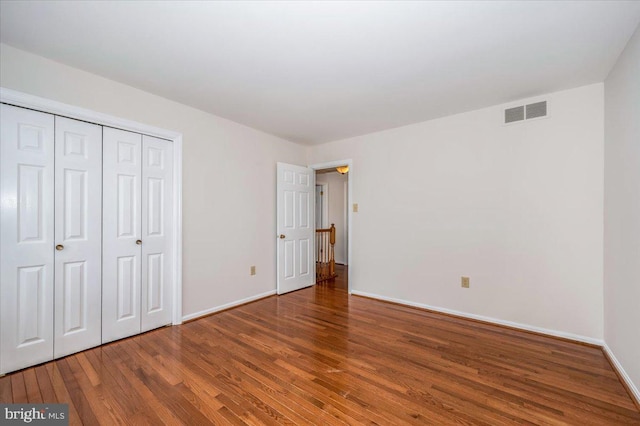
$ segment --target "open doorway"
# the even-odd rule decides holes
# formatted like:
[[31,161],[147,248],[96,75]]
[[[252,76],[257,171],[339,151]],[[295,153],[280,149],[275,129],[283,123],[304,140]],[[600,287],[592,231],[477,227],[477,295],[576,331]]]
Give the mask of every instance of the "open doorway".
[[[330,266],[331,272],[336,274],[331,278],[330,286],[350,290],[349,279],[353,266],[351,256],[351,216],[349,207],[351,203],[351,187],[352,167],[351,160],[342,160],[333,162],[314,165],[309,167],[315,171],[316,185],[316,223],[318,232],[316,234],[316,254],[323,252],[317,260],[317,267],[319,271],[327,267],[325,261],[331,257],[336,264]],[[323,248],[323,239],[329,239],[332,231],[335,244],[331,247]],[[324,229],[326,233],[320,232],[320,226]],[[331,256],[326,256],[327,252],[331,252]]]

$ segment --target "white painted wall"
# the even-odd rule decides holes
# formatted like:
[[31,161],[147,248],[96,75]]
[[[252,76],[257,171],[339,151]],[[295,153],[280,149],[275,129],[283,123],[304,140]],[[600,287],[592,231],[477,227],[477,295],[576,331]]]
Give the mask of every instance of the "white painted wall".
[[[275,185],[277,161],[305,164],[305,149],[301,146],[204,112],[139,90],[2,44],[0,48],[0,86],[183,133],[183,314],[187,316],[275,290],[275,234]],[[257,276],[250,276],[250,265],[257,266]]]
[[347,229],[345,221],[345,191],[344,184],[348,179],[347,175],[342,175],[336,172],[316,174],[316,184],[324,183],[328,184],[328,219],[329,227],[332,222],[336,227],[336,243],[334,249],[336,263],[346,264],[347,260],[347,241],[345,237],[347,233]]
[[640,401],[640,172],[640,26],[605,81],[605,151],[604,174],[605,189],[604,216],[604,336],[607,344],[633,383],[636,396]]
[[[312,164],[352,157],[356,172],[353,176],[354,202],[359,204],[359,213],[354,213],[352,289],[365,292],[597,339],[603,338],[603,84],[598,84],[548,95],[551,118],[502,127],[502,105],[309,148],[306,160],[305,148],[202,111],[0,44],[0,86],[180,132],[184,134],[184,289],[183,312],[187,316],[275,290],[275,161]],[[639,287],[619,285],[634,277],[633,262],[611,269],[615,255],[639,244],[631,235],[620,237],[611,229],[615,216],[638,206],[614,190],[607,193],[607,322],[606,340],[631,372],[637,365],[637,338],[632,327],[625,329],[623,322],[638,324],[636,313],[617,313]],[[618,179],[628,183],[627,191],[638,182],[637,163],[625,163],[638,148],[617,137],[632,128],[637,141],[637,123],[630,119],[612,127],[609,119],[606,138],[619,140],[607,148],[607,188],[618,186]],[[638,34],[607,82],[607,111],[623,110],[627,102],[638,104],[637,97],[629,100],[635,70],[627,63],[637,63]],[[460,289],[459,275],[471,276],[471,289]],[[249,265],[257,265],[257,276],[249,276]],[[386,224],[390,231],[380,236],[379,225]],[[611,298],[624,288],[624,295]]]
[[[497,319],[599,341],[603,336],[603,83],[537,97],[549,101],[550,118],[505,126],[501,125],[504,105],[497,106],[326,144],[309,148],[309,164],[353,158],[353,203],[359,203],[359,212],[352,215],[351,289],[355,291]],[[462,289],[459,282],[462,275],[471,277],[471,289]],[[386,226],[387,232],[379,233],[380,226]]]

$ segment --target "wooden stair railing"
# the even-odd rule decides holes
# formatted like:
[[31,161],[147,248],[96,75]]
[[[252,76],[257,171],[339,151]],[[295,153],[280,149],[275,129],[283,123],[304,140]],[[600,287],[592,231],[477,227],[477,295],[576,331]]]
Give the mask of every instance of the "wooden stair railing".
[[333,223],[330,228],[324,229],[316,229],[316,282],[319,283],[336,277],[337,275],[335,271],[334,247],[336,239],[336,229]]

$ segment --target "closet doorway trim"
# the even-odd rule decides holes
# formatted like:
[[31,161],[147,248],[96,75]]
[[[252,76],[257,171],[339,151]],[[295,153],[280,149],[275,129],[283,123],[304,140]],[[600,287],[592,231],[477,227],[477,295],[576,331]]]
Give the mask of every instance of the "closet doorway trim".
[[79,107],[5,88],[0,87],[0,102],[56,115],[129,131],[169,140],[173,142],[174,152],[174,210],[172,227],[175,237],[174,241],[173,290],[172,325],[182,324],[182,134],[177,132],[152,126]]

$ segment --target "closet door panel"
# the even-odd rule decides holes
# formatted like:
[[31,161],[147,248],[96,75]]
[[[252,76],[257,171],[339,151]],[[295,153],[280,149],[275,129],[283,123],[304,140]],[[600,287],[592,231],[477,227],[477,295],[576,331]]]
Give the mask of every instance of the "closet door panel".
[[54,357],[60,357],[99,345],[101,341],[101,320],[102,276],[101,261],[102,241],[102,126],[60,117],[55,117],[56,152],[55,163],[55,240],[56,244],[55,259],[55,326]]
[[54,241],[54,115],[47,114],[2,104],[0,108],[0,195],[2,202],[0,213],[0,349],[0,374],[53,359]]
[[135,133],[104,127],[103,160],[103,288],[102,339],[103,343],[140,333],[141,255],[142,221],[141,191],[142,187],[142,136]]
[[172,313],[172,296],[171,292],[173,285],[172,279],[173,237],[172,227],[173,211],[173,144],[169,141],[148,136],[143,136],[142,175],[142,284],[142,332],[171,323]]

